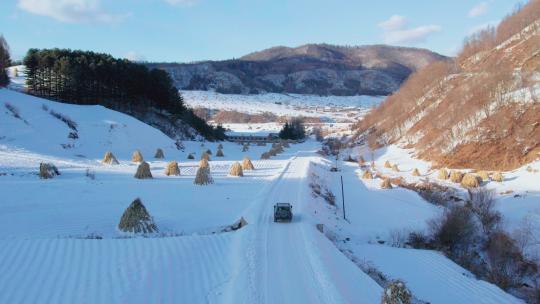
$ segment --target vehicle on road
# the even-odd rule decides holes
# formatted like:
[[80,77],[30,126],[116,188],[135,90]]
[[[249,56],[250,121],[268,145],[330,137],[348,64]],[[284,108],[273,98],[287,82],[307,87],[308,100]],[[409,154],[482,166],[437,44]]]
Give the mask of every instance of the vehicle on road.
[[292,210],[292,205],[289,203],[278,203],[274,205],[274,222],[282,221],[286,221],[291,222],[293,217]]

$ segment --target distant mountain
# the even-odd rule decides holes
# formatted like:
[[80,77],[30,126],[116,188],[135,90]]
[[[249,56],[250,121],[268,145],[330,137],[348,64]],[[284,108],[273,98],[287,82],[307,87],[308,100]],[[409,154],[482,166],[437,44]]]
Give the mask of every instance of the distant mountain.
[[208,61],[184,64],[172,63],[155,63],[148,66],[164,69],[169,72],[178,88],[184,90],[214,90],[221,93],[254,94],[266,92],[329,95],[388,95],[396,91],[407,77],[413,72],[435,61],[448,60],[448,58],[424,49],[385,46],[381,45],[352,47],[336,46],[324,44],[310,44],[294,48],[276,47],[249,54],[238,59],[219,61]]

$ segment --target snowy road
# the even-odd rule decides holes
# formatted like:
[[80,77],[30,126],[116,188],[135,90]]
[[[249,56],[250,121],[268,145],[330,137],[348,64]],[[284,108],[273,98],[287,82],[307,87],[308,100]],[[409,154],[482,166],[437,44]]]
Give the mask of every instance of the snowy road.
[[[264,198],[259,201],[248,218],[249,226],[247,239],[244,250],[246,266],[235,282],[237,286],[230,290],[236,290],[242,283],[247,284],[248,294],[235,292],[232,302],[237,303],[377,303],[382,289],[378,285],[341,254],[323,235],[316,231],[314,223],[310,222],[305,213],[305,207],[311,197],[308,188],[307,173],[312,154],[305,152],[301,152],[292,158],[281,174],[265,192]],[[293,206],[294,220],[290,223],[273,223],[273,205],[277,202],[290,202]]]

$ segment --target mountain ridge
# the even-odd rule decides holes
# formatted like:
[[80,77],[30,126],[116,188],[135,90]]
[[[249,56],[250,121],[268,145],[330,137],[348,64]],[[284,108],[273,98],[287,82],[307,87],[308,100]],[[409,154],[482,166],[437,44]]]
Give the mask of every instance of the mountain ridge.
[[209,90],[229,94],[288,93],[352,96],[350,95],[388,95],[396,91],[403,82],[411,73],[435,61],[445,61],[449,58],[425,49],[387,46],[383,45],[351,46],[338,46],[327,44],[306,44],[294,48],[281,46],[277,46],[245,55],[237,59],[218,61],[204,61],[193,63],[149,63],[148,66],[162,69],[169,72],[179,90]]

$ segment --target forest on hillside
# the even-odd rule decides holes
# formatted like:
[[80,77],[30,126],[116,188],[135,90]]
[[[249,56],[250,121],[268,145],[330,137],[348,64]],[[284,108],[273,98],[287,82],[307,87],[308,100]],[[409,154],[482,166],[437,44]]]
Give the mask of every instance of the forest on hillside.
[[166,72],[158,69],[150,69],[143,65],[135,63],[125,59],[117,59],[109,55],[87,51],[75,51],[67,49],[30,49],[23,61],[27,71],[27,83],[30,93],[38,96],[69,103],[82,104],[99,104],[111,109],[130,114],[143,113],[149,110],[155,110],[173,120],[180,119],[187,124],[209,139],[224,139],[224,130],[220,127],[212,127],[203,120],[195,115],[192,110],[186,107],[181,95]]
[[372,148],[401,141],[408,146],[417,148],[423,158],[435,161],[443,166],[483,169],[513,169],[535,159],[540,147],[537,134],[540,130],[536,128],[538,119],[538,98],[535,92],[538,82],[537,76],[539,59],[540,35],[536,34],[540,26],[539,16],[540,0],[532,0],[512,12],[496,27],[488,27],[472,35],[465,40],[462,50],[454,60],[434,62],[410,76],[399,91],[390,96],[379,106],[355,125],[357,136],[367,136]]

